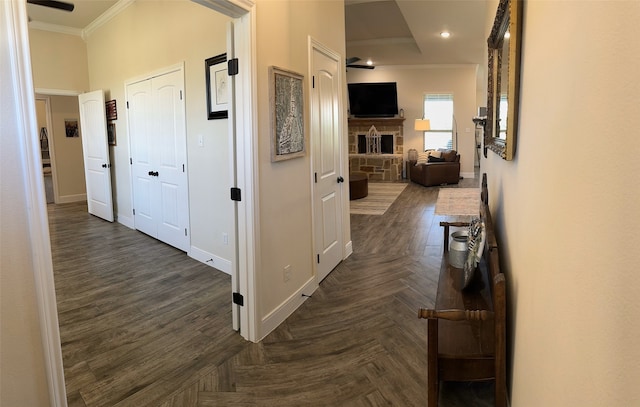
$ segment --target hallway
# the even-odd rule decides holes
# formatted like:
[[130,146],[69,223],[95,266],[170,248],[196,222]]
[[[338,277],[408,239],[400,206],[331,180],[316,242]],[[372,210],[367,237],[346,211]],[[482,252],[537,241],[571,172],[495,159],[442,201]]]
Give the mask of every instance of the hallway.
[[[69,406],[378,406],[426,406],[426,322],[417,318],[418,307],[433,305],[443,240],[438,216],[433,215],[438,189],[410,184],[383,216],[351,215],[354,253],[326,278],[312,297],[278,328],[257,345],[245,341],[231,329],[230,277],[194,260],[175,249],[121,225],[107,223],[87,214],[85,204],[49,205],[55,277]],[[491,385],[445,385],[440,404],[444,406],[489,405],[478,400],[492,397]],[[465,179],[458,187],[476,187],[477,179]]]

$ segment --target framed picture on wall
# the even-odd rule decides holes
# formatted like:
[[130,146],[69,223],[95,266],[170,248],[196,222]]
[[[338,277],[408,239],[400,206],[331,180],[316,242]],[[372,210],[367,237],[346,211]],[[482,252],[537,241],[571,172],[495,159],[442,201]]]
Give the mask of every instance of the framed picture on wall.
[[78,120],[76,119],[64,119],[66,137],[79,137],[79,133]]
[[205,59],[205,72],[206,86],[207,108],[208,120],[228,118],[229,80],[227,70],[227,64],[226,53]]
[[107,132],[108,144],[111,145],[115,146],[116,144],[116,132],[115,123],[108,123],[107,126]]
[[303,91],[303,76],[298,73],[271,66],[269,70],[270,115],[271,119],[271,161],[275,162],[305,156],[305,147]]

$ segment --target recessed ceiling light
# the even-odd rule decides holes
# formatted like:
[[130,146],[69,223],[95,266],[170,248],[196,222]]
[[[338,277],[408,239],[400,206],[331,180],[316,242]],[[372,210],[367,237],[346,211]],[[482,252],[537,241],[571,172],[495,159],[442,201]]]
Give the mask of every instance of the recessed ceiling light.
[[367,65],[369,66],[373,65],[373,63],[371,59],[368,59],[366,62]]
[[445,31],[444,31],[440,33],[440,36],[443,38],[449,38],[451,34],[449,32]]

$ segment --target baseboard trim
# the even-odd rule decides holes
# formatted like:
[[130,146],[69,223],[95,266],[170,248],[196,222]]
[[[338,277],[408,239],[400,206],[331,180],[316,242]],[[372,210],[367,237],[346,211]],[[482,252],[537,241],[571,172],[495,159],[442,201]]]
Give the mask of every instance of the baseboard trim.
[[58,199],[57,204],[71,203],[73,202],[86,201],[87,199],[86,193],[84,194],[79,194],[71,195],[59,196]]
[[231,275],[232,271],[232,266],[230,261],[198,248],[192,245],[189,251],[188,256],[203,263],[212,267],[229,275]]
[[347,258],[352,254],[353,254],[353,243],[352,241],[348,241],[344,248],[345,254],[343,260]]
[[461,177],[466,178],[474,178],[475,176],[474,172],[461,172],[460,175]]
[[262,318],[261,323],[259,338],[261,340],[274,330],[283,322],[307,300],[312,294],[318,287],[318,286],[315,276],[313,276],[301,287],[282,303],[266,316]]

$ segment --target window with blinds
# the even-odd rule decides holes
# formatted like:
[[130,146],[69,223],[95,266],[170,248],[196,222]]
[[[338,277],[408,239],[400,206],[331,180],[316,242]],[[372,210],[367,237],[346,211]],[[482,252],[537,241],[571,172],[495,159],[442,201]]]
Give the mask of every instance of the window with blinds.
[[426,94],[424,101],[424,117],[430,120],[430,130],[424,132],[424,150],[439,149],[451,149],[453,142],[453,94]]

